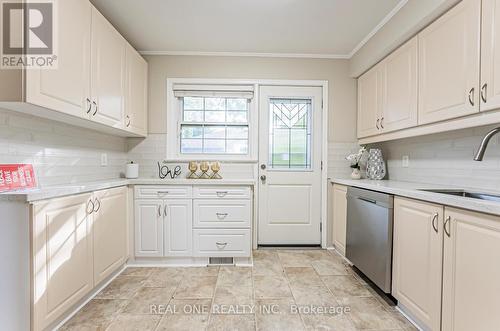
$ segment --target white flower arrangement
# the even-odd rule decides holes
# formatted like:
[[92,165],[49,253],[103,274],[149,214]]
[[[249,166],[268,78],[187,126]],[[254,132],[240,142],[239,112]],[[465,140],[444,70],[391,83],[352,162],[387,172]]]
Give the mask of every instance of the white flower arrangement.
[[346,160],[350,161],[351,165],[351,168],[360,169],[360,167],[359,163],[362,157],[366,150],[365,147],[361,147],[357,153],[349,154],[351,155],[346,156]]

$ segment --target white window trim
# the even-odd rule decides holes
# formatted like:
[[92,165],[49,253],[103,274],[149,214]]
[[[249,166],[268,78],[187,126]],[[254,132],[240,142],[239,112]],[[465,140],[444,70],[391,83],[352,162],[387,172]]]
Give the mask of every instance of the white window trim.
[[[235,162],[256,163],[258,159],[258,93],[254,93],[254,97],[250,99],[248,112],[249,146],[248,154],[241,155],[235,154],[182,154],[180,151],[180,134],[181,114],[181,100],[174,95],[174,84],[188,84],[197,85],[202,84],[213,87],[215,85],[246,85],[250,82],[240,81],[228,81],[200,79],[167,79],[167,161],[172,162],[198,160]],[[250,84],[254,86],[254,91],[257,91],[258,85],[253,82]]]

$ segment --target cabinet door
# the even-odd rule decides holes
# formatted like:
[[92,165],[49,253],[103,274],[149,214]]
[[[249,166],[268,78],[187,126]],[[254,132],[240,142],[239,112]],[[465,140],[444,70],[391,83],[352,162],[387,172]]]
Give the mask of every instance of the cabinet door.
[[125,187],[95,192],[94,201],[96,211],[93,218],[93,242],[94,264],[94,284],[96,285],[107,277],[124,264],[127,252],[126,248],[127,222],[127,195]]
[[147,88],[148,66],[146,61],[129,45],[127,45],[126,65],[127,71],[127,88],[126,111],[125,126],[127,130],[145,136],[147,135]]
[[454,118],[479,112],[479,94],[480,12],[481,1],[473,0],[464,0],[457,5],[418,35],[419,43],[419,124],[426,124]]
[[164,205],[164,240],[165,246],[164,250],[165,256],[192,256],[192,200],[185,200],[167,200]]
[[392,294],[407,311],[425,325],[426,329],[439,331],[441,318],[441,295],[443,224],[444,210],[443,206],[397,197],[394,200],[394,232],[393,255],[393,275]]
[[379,123],[380,119],[379,115],[381,106],[381,94],[379,90],[381,79],[381,73],[380,66],[378,65],[363,75],[358,80],[358,117],[357,128],[358,138],[361,138],[375,135],[379,133],[380,129]]
[[34,69],[26,70],[26,98],[27,102],[79,117],[84,117],[90,104],[87,100],[90,96],[90,66],[91,4],[86,0],[65,0],[57,2],[58,39],[55,44],[57,52],[57,69]]
[[401,47],[385,59],[381,64],[382,76],[382,85],[380,89],[382,94],[382,112],[380,120],[380,128],[384,133],[412,127],[417,125],[417,116],[418,112],[417,105],[417,94],[418,90],[417,81],[417,59],[418,55],[417,48],[417,37],[414,38]]
[[347,211],[347,200],[346,195],[347,191],[347,187],[338,184],[334,184],[333,193],[333,222],[334,220],[333,228],[334,234],[333,232],[334,244],[335,248],[343,255],[345,255],[346,237]]
[[33,276],[33,330],[42,330],[55,321],[71,307],[86,295],[93,287],[93,268],[91,222],[91,210],[90,206],[91,194],[84,194],[36,203],[33,208]]
[[481,67],[481,111],[485,111],[500,108],[500,0],[482,0],[483,9],[482,12],[483,17],[482,24]]
[[135,200],[135,255],[141,257],[159,257],[163,256],[163,200],[151,199],[153,200]]
[[477,213],[451,208],[446,208],[445,230],[450,235],[444,234],[444,250],[443,301],[443,314],[442,331],[497,330],[500,324],[500,297],[500,217]]
[[91,88],[92,100],[96,103],[92,108],[90,115],[91,119],[100,123],[117,128],[124,128],[125,72],[125,64],[126,42],[122,37],[104,17],[93,7],[92,14],[92,42],[91,46],[92,50],[91,67]]

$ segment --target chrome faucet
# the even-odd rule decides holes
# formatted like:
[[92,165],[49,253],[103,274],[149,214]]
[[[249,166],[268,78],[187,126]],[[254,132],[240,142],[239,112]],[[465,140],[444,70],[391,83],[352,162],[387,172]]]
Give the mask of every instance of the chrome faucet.
[[476,154],[474,158],[475,161],[482,161],[485,153],[485,151],[491,138],[496,134],[500,132],[500,127],[497,127],[489,132],[485,135]]

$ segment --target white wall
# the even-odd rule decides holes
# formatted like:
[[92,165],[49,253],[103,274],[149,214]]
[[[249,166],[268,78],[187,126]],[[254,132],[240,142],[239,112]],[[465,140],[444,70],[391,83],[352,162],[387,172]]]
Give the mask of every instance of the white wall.
[[[374,145],[381,148],[388,165],[388,179],[446,185],[455,185],[474,188],[493,189],[499,190],[500,184],[500,135],[492,138],[489,145],[483,162],[473,161],[473,157],[478,148],[484,134],[496,126],[489,126],[478,128],[461,130],[457,131],[420,137],[411,138]],[[407,155],[411,158],[409,168],[402,168],[402,155]]]
[[[126,142],[124,138],[111,136],[72,126],[31,116],[0,109],[0,164],[11,163],[32,163],[35,167],[39,184],[44,186],[95,181],[105,179],[118,178],[124,170],[124,165],[127,161]],[[106,153],[108,157],[108,167],[101,167],[101,153]]]
[[[166,84],[167,78],[215,78],[238,79],[278,79],[301,80],[327,80],[329,84],[329,135],[330,149],[329,158],[332,162],[329,168],[331,174],[349,171],[348,164],[342,159],[350,150],[349,146],[356,146],[356,81],[349,77],[349,62],[345,60],[243,57],[188,56],[146,56],[149,66],[149,128],[150,136],[144,140],[130,140],[129,145],[130,157],[141,164],[141,175],[147,177],[156,176],[156,162],[165,158],[166,147],[164,143],[166,138],[167,126],[166,112],[167,108],[167,101]],[[239,172],[247,173],[247,169],[242,169],[234,164],[223,168],[234,176]]]

